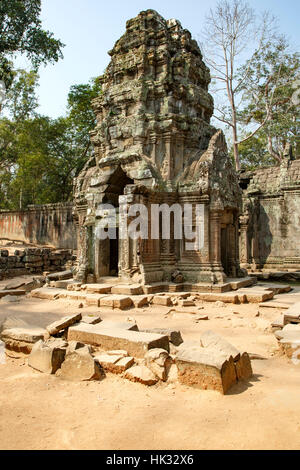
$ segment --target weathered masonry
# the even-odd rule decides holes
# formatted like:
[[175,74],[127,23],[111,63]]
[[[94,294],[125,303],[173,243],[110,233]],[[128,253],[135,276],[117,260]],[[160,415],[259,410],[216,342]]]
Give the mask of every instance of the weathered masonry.
[[[194,282],[222,283],[228,276],[235,277],[240,275],[238,259],[238,218],[241,205],[241,192],[236,174],[229,158],[223,133],[209,124],[213,111],[213,100],[208,91],[210,75],[197,44],[177,20],[165,20],[153,10],[147,10],[127,22],[126,31],[110,52],[111,61],[101,79],[103,93],[92,102],[97,118],[97,125],[91,134],[95,155],[86,165],[75,183],[75,216],[78,238],[78,267],[77,278],[83,280],[90,274],[97,282],[102,276],[115,275],[127,280],[138,277],[141,282],[170,281],[175,272],[180,272],[184,280]],[[184,240],[174,240],[174,227],[171,227],[171,239],[147,240],[99,240],[96,235],[101,216],[98,209],[101,203],[109,203],[118,209],[123,204],[141,203],[150,208],[151,204],[205,204],[204,219],[205,223],[204,246],[201,250],[185,251]]]
[[65,249],[76,249],[76,230],[74,225],[72,213],[73,203],[59,203],[55,204],[33,205],[24,210],[14,211],[0,210],[0,239],[4,239],[42,245],[50,245],[56,248]]
[[300,269],[300,159],[294,160],[286,158],[280,166],[261,169],[251,172],[245,172],[241,174],[240,183],[243,190],[243,213],[240,217],[240,262],[243,267],[257,269],[263,268],[288,269]]

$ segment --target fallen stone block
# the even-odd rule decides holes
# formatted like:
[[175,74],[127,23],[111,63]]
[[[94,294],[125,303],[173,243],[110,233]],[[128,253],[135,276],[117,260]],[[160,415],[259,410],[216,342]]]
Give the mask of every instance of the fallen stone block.
[[134,382],[138,382],[149,386],[156,384],[158,382],[158,378],[154,375],[152,371],[147,368],[146,366],[141,365],[137,365],[128,369],[125,373],[124,377],[129,380]]
[[33,368],[39,371],[44,373],[53,374],[60,368],[63,361],[65,357],[66,351],[66,347],[61,347],[53,342],[52,344],[46,344],[41,340],[34,344],[28,359],[28,365]]
[[72,279],[65,279],[67,280],[51,281],[50,280],[50,285],[53,281],[54,283],[54,287],[58,288],[67,289],[68,289],[69,286],[74,287],[75,283],[77,286],[78,284],[80,285],[82,284],[78,283]]
[[64,290],[55,288],[41,287],[43,288],[38,288],[31,291],[31,297],[36,298],[51,300],[53,300],[58,299],[63,292],[63,291]]
[[247,352],[245,352],[241,354],[239,359],[235,361],[235,365],[237,378],[239,380],[246,380],[250,378],[253,374],[250,357],[249,356]]
[[82,317],[81,313],[78,313],[71,315],[61,318],[61,319],[54,322],[47,326],[47,328],[46,328],[50,335],[54,335],[76,323],[80,321]]
[[274,293],[275,292],[266,290],[260,289],[255,290],[251,288],[242,289],[238,291],[240,293],[246,295],[247,302],[250,303],[258,303],[270,300],[274,297]]
[[178,305],[181,307],[186,307],[195,306],[195,302],[187,299],[181,299],[183,300],[178,300]]
[[108,294],[112,292],[111,291],[112,286],[108,284],[87,284],[81,286],[82,289],[86,289],[87,293]]
[[141,296],[137,296],[131,297],[133,303],[135,308],[141,308],[146,305],[148,305],[148,297],[143,295]]
[[162,296],[154,295],[152,301],[153,305],[157,305],[168,306],[172,305],[172,302],[170,297],[168,296]]
[[240,351],[227,341],[226,339],[210,330],[207,330],[201,334],[200,339],[200,344],[203,348],[207,348],[214,349],[218,352],[228,357],[232,356],[235,362],[240,359]]
[[104,297],[104,295],[102,294],[86,294],[85,297],[86,305],[89,306],[93,306],[100,307],[100,299]]
[[0,298],[2,298],[9,295],[12,296],[22,296],[26,295],[26,291],[22,289],[16,290],[18,289],[12,289],[8,290],[9,289],[5,290],[0,290]]
[[237,304],[242,302],[246,299],[245,298],[244,294],[240,294],[236,292],[229,292],[225,293],[199,293],[197,294],[199,299],[200,300],[208,302],[212,302],[221,301],[225,303],[232,303]]
[[198,349],[181,349],[175,359],[178,370],[178,379],[180,383],[205,390],[209,389],[218,391],[224,394],[229,390],[231,386],[235,384],[237,380],[235,366],[232,355],[228,360],[226,356],[216,352],[215,350],[203,349],[199,347]]
[[134,358],[126,356],[120,355],[100,353],[95,355],[95,359],[99,362],[101,366],[105,371],[120,374],[118,373],[122,373],[134,364]]
[[98,315],[84,315],[81,320],[83,323],[92,324],[97,324],[101,322],[102,320],[100,316]]
[[103,307],[118,308],[122,310],[126,309],[132,306],[132,301],[130,297],[119,295],[106,295],[108,296],[103,296],[100,300],[100,306]]
[[116,285],[111,287],[111,293],[113,294],[132,295],[138,295],[143,294],[143,289],[141,285],[137,284],[133,284],[131,285]]
[[147,329],[140,329],[141,332],[154,333],[158,334],[167,335],[169,339],[170,342],[176,346],[178,346],[183,343],[183,339],[182,338],[181,333],[179,330],[175,330],[164,328],[149,328]]
[[61,378],[65,380],[76,381],[82,381],[99,380],[104,377],[104,373],[98,361],[93,358],[89,351],[85,348],[81,348],[67,354],[64,361],[61,366],[57,374]]
[[47,275],[47,282],[54,281],[65,280],[74,278],[71,270],[67,270],[65,271],[58,272],[52,273]]
[[290,334],[289,335],[285,335],[279,342],[280,347],[287,357],[293,361],[296,365],[300,365],[300,333],[299,331],[297,335],[290,332]]
[[168,370],[172,362],[170,357],[166,350],[161,349],[157,348],[154,348],[145,353],[145,361],[148,368],[162,381],[166,381],[168,373]]
[[300,323],[300,302],[297,302],[290,306],[286,312],[284,312],[284,322],[285,326],[287,323]]
[[44,336],[46,332],[46,330],[39,328],[34,327],[30,328],[18,328],[4,329],[1,334],[1,338],[4,343],[6,348],[13,351],[17,352],[21,352],[25,354],[30,354],[34,344],[40,340],[44,340]]
[[284,327],[284,315],[282,314],[274,320],[271,325],[273,329],[275,329],[279,328],[279,329]]
[[81,325],[70,327],[68,331],[68,340],[74,340],[93,345],[105,350],[122,349],[126,350],[132,357],[144,357],[144,355],[149,349],[156,348],[161,348],[169,351],[169,343],[168,336],[149,333],[144,333],[140,332],[114,328],[106,329],[101,326],[101,323],[97,325],[89,325],[81,323]]

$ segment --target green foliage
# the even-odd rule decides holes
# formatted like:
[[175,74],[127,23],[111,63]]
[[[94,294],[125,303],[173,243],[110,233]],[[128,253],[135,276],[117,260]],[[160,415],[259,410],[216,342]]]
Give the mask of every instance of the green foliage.
[[72,87],[68,99],[68,115],[54,120],[36,113],[37,102],[35,92],[38,77],[35,72],[26,72],[22,70],[17,73],[15,81],[9,92],[7,101],[5,105],[9,113],[10,118],[6,117],[0,120],[0,208],[17,209],[21,207],[25,208],[28,204],[40,204],[67,201],[72,199],[73,180],[92,153],[89,137],[89,132],[95,125],[95,120],[90,101],[100,93],[99,80],[93,79],[88,85],[79,85]]
[[12,59],[16,53],[25,54],[36,70],[41,63],[57,62],[62,56],[62,49],[64,46],[61,41],[54,38],[52,33],[42,29],[40,17],[41,11],[41,0],[1,0],[0,5],[0,80],[4,81],[8,89],[11,84],[13,75]]
[[282,36],[275,41],[266,43],[260,52],[256,53],[253,58],[242,67],[239,72],[241,76],[247,71],[247,77],[241,89],[245,105],[238,115],[239,120],[242,125],[256,124],[254,125],[264,124],[260,131],[260,136],[256,141],[252,139],[251,145],[263,144],[265,152],[269,155],[267,159],[271,162],[279,162],[283,159],[284,150],[287,144],[291,144],[296,154],[299,146],[299,104],[295,98],[295,88],[300,85],[296,83],[299,76],[299,54],[290,52],[287,42]]

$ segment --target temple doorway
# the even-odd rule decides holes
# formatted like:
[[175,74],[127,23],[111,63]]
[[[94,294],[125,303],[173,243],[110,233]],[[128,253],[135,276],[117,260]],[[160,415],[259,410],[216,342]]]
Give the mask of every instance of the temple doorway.
[[96,267],[96,276],[98,279],[102,276],[118,276],[119,272],[119,257],[120,253],[119,232],[119,196],[124,194],[125,185],[126,186],[135,182],[127,176],[120,166],[119,166],[111,176],[108,182],[108,186],[105,192],[105,196],[103,200],[103,204],[111,204],[116,209],[116,238],[101,240],[96,241],[95,245],[96,255],[95,257],[99,263]]

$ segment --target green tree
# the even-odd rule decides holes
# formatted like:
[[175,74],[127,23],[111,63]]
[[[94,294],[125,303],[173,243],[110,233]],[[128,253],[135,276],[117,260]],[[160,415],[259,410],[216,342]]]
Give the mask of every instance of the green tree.
[[96,117],[92,108],[92,100],[101,94],[101,86],[99,78],[92,78],[88,84],[81,84],[72,86],[68,95],[68,116],[70,120],[70,125],[74,127],[76,134],[77,146],[81,148],[81,165],[79,165],[78,170],[80,169],[91,155],[92,149],[89,133],[96,125]]
[[12,60],[16,53],[25,54],[32,64],[36,70],[39,65],[58,61],[62,56],[62,49],[64,46],[61,41],[54,38],[53,33],[43,30],[40,19],[41,9],[41,0],[1,0],[0,5],[0,80],[4,81],[8,89],[11,84],[13,79],[13,65]]
[[260,125],[260,143],[264,142],[264,150],[269,154],[269,162],[281,163],[288,145],[294,148],[294,152],[298,152],[299,142],[299,101],[295,87],[299,86],[298,80],[299,74],[299,54],[290,52],[288,42],[284,37],[280,37],[275,41],[266,43],[261,51],[254,54],[253,58],[242,67],[239,72],[242,76],[247,69],[247,77],[242,86],[243,100],[246,104],[239,114],[239,120],[242,125]]

